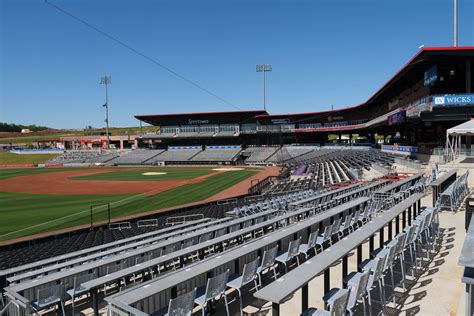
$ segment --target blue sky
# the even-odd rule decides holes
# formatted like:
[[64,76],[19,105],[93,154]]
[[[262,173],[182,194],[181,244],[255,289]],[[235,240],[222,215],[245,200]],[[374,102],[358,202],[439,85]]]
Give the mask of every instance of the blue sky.
[[[267,76],[267,108],[272,113],[305,112],[356,105],[364,101],[371,95],[418,51],[418,46],[452,46],[452,0],[315,0],[311,1],[229,0],[113,0],[49,0],[64,9],[118,38],[143,53],[152,57],[242,109],[257,109],[262,107],[262,76],[254,71],[256,63],[271,63],[274,71]],[[52,8],[40,0],[0,0],[1,24],[0,121],[64,128],[103,127],[104,88],[99,85],[99,77],[104,73],[112,76],[109,101],[111,126],[138,126],[133,114],[168,113],[235,110],[235,108],[209,95]],[[474,45],[473,0],[459,0],[459,45]]]

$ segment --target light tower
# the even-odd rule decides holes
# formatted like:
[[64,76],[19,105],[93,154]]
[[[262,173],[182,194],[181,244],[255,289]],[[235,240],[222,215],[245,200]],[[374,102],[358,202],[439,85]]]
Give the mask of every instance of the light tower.
[[109,131],[108,109],[108,85],[111,84],[111,76],[104,75],[106,76],[101,76],[100,80],[100,84],[104,84],[105,86],[105,103],[103,106],[106,110],[106,117],[105,121],[106,125],[106,130],[107,142],[106,140],[107,145],[107,149],[109,149],[110,142]]
[[265,73],[267,72],[271,72],[272,70],[272,65],[270,64],[257,64],[256,67],[256,72],[263,72],[263,100],[264,110],[266,110],[266,84]]
[[458,46],[458,5],[457,0],[454,0],[454,47]]

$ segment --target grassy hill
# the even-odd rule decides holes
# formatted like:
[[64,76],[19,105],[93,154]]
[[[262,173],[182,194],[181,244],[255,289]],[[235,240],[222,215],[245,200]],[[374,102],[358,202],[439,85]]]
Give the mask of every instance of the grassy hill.
[[46,162],[48,160],[52,159],[59,154],[18,154],[7,152],[0,152],[0,165],[3,164],[38,164]]
[[[105,133],[105,127],[104,129],[82,130],[48,130],[42,131],[23,134],[21,133],[0,133],[0,144],[30,143],[40,141],[59,141],[61,136],[83,136],[87,134],[96,133]],[[127,127],[123,128],[110,128],[110,134],[115,136],[116,135],[132,135],[140,133],[140,127]],[[142,128],[144,133],[157,131],[159,128],[155,126],[146,126]]]

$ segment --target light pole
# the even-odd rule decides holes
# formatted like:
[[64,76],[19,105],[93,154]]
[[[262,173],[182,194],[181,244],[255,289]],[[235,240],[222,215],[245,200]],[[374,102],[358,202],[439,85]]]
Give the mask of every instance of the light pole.
[[105,85],[106,99],[106,101],[104,105],[103,105],[106,109],[106,117],[105,121],[106,125],[107,149],[109,149],[110,142],[109,131],[108,109],[108,84],[111,84],[111,76],[106,76],[108,75],[104,76],[101,76],[100,83]]
[[457,0],[454,0],[454,46],[455,48],[458,44],[458,8]]
[[265,73],[267,72],[271,72],[272,70],[272,65],[270,64],[257,64],[256,67],[256,72],[263,72],[263,100],[264,110],[266,110],[266,86]]

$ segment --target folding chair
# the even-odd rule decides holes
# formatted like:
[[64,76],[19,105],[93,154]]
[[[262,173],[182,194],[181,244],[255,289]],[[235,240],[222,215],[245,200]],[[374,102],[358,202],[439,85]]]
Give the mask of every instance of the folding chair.
[[310,250],[315,248],[316,246],[316,241],[318,236],[317,232],[313,232],[309,235],[308,239],[308,243],[306,244],[302,244],[300,245],[298,250],[299,252],[299,254],[304,254],[306,259],[308,258],[309,252]]
[[278,262],[282,263],[285,267],[285,272],[287,272],[287,262],[291,261],[292,259],[296,258],[298,266],[299,264],[298,251],[300,243],[301,243],[301,237],[297,239],[290,242],[287,252],[283,253],[274,259]]
[[67,290],[66,293],[67,294],[71,297],[72,301],[72,315],[74,315],[75,305],[75,298],[76,298],[85,294],[89,293],[89,290],[83,287],[82,286],[81,284],[91,280],[95,278],[95,273],[90,273],[92,274],[88,274],[74,277],[73,287],[72,288]]
[[258,258],[244,265],[242,276],[237,276],[232,280],[227,282],[227,287],[235,289],[239,294],[240,315],[243,316],[243,299],[241,289],[246,285],[253,282],[257,291],[258,287],[258,275],[257,271],[260,259],[260,257],[256,257]]
[[153,316],[191,316],[193,311],[196,294],[196,289],[193,290],[177,297],[178,298],[170,299],[170,300],[167,308],[162,309],[159,311],[153,314]]
[[52,307],[57,307],[55,306],[60,305],[62,311],[62,315],[66,315],[65,313],[63,301],[64,299],[64,286],[65,285],[61,284],[56,285],[38,290],[37,295],[37,299],[31,303],[34,310],[39,313],[41,311],[46,310]]
[[274,246],[274,247],[269,249],[264,252],[262,262],[261,264],[257,269],[260,287],[262,283],[261,279],[264,271],[269,270],[267,271],[273,270],[275,281],[277,278],[275,267],[275,259],[277,254],[278,246],[278,245]]
[[334,294],[325,300],[325,301],[329,308],[329,310],[320,310],[312,308],[302,313],[302,316],[338,316],[345,315],[349,298],[350,290],[346,289],[338,289]]
[[196,297],[194,302],[201,307],[201,311],[203,316],[205,316],[206,307],[208,302],[217,299],[215,298],[221,299],[219,298],[224,297],[225,304],[227,315],[229,316],[229,312],[227,298],[225,292],[229,274],[229,269],[227,271],[214,277],[208,279],[206,286],[198,288],[196,292]]

